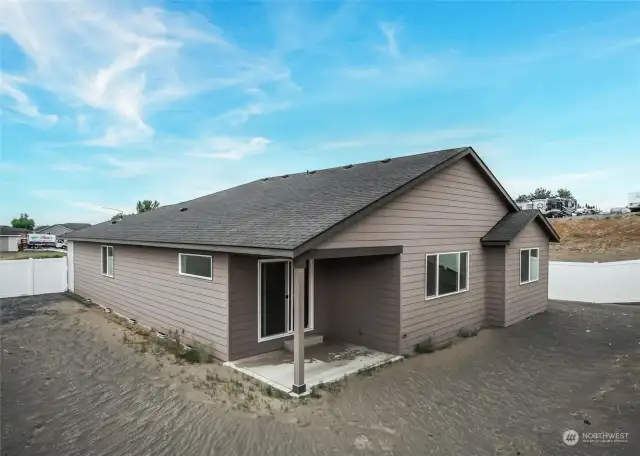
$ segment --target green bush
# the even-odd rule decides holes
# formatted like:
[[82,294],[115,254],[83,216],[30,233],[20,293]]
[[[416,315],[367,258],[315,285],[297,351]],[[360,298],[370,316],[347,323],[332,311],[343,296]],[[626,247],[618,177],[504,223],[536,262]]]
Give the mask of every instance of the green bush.
[[479,332],[479,328],[461,328],[458,333],[459,337],[467,338],[476,336]]
[[436,351],[436,349],[434,345],[431,337],[429,337],[422,342],[421,342],[416,345],[415,350],[418,353],[431,353],[435,351]]

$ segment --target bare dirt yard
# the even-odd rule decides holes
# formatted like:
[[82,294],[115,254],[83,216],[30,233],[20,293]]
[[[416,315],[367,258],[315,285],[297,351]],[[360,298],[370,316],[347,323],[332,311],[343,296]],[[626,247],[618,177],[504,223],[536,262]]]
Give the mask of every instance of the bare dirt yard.
[[[551,302],[549,311],[506,329],[489,329],[436,353],[417,355],[370,374],[358,374],[303,401],[281,398],[216,363],[188,364],[138,338],[135,332],[109,320],[103,311],[79,303],[61,295],[0,300],[2,340],[1,375],[1,455],[83,456],[90,455],[297,455],[354,454],[437,455],[640,455],[640,306],[593,305]],[[627,442],[563,444],[561,436],[566,428],[584,432],[628,432]]]
[[576,217],[569,219],[556,219],[552,222],[554,227],[558,232],[561,238],[561,242],[557,244],[551,244],[550,260],[561,261],[575,261],[602,262],[640,259],[640,213],[632,213],[623,215],[607,216],[596,218],[586,218]]

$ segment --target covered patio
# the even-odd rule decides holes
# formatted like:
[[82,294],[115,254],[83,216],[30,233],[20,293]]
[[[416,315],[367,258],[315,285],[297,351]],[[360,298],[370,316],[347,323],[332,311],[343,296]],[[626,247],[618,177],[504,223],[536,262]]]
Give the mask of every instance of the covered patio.
[[236,361],[227,362],[226,365],[236,370],[259,380],[283,392],[296,396],[308,394],[313,387],[322,384],[326,384],[340,380],[346,376],[399,360],[401,356],[382,352],[362,346],[346,343],[335,343],[327,342],[305,348],[304,365],[304,379],[307,389],[301,393],[294,393],[292,388],[294,368],[294,354],[285,348]]
[[311,250],[295,258],[261,258],[234,255],[230,259],[230,356],[227,365],[293,395],[304,395],[312,386],[341,379],[345,376],[398,359],[400,336],[400,287],[399,265],[402,246]]

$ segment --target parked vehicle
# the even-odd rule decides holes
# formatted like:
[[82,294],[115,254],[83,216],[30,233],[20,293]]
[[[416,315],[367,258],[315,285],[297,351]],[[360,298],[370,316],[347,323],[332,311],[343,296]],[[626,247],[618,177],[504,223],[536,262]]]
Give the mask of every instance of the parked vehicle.
[[559,198],[549,198],[545,199],[539,199],[517,204],[522,209],[538,209],[544,215],[550,218],[571,217],[577,209],[577,202],[575,199]]
[[56,236],[47,234],[28,234],[28,239],[27,243],[29,248],[35,249],[42,248],[56,248]]
[[594,207],[581,207],[576,210],[575,214],[576,216],[587,215],[596,215],[601,213],[599,210]]
[[610,214],[617,214],[630,213],[631,211],[629,208],[625,207],[615,207],[610,209]]
[[57,239],[55,247],[58,249],[67,249],[67,245],[66,241],[59,239]]
[[628,198],[628,206],[629,210],[633,212],[637,212],[640,211],[640,192],[630,192]]

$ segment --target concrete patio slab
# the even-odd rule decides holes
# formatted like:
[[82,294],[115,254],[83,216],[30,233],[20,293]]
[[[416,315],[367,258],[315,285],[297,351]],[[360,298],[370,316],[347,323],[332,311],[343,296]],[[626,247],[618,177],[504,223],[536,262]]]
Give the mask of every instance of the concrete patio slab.
[[[344,343],[325,343],[310,347],[305,350],[305,381],[308,391],[300,396],[308,395],[311,388],[316,385],[330,383],[341,379],[348,375],[402,359],[403,357],[374,350],[362,346]],[[291,391],[293,383],[293,354],[285,349],[279,350],[235,361],[225,363],[225,365],[266,383],[275,388],[295,397],[299,396]]]

